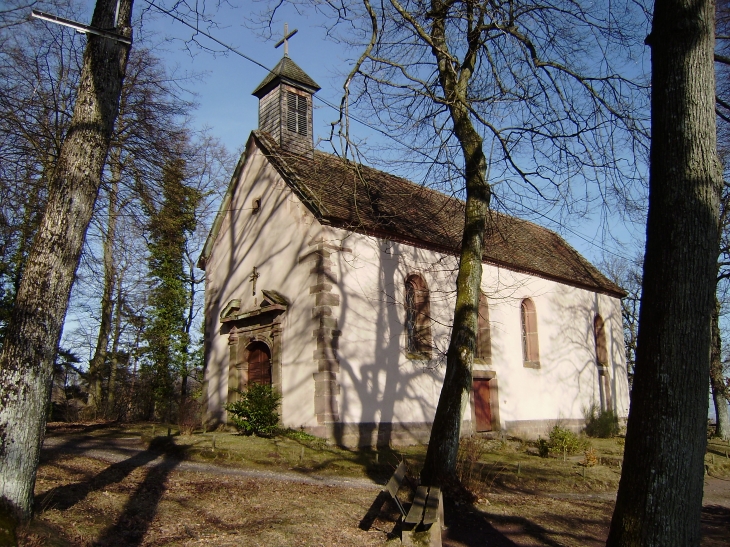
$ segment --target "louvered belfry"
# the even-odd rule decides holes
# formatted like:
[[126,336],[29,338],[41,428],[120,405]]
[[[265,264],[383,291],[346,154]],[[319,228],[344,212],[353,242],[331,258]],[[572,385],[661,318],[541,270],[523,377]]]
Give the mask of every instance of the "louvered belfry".
[[252,93],[259,99],[259,129],[270,134],[284,151],[313,157],[312,105],[313,94],[321,88],[297,65],[286,54],[277,65]]

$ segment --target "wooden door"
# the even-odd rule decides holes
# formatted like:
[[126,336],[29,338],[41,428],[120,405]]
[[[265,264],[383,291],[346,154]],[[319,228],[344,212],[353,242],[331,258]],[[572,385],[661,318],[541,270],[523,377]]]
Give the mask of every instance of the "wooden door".
[[476,432],[492,431],[492,418],[490,400],[490,390],[489,379],[474,379],[473,384],[474,401],[476,420]]
[[267,385],[271,385],[271,365],[270,352],[268,346],[261,342],[253,342],[248,348],[248,384],[255,383]]

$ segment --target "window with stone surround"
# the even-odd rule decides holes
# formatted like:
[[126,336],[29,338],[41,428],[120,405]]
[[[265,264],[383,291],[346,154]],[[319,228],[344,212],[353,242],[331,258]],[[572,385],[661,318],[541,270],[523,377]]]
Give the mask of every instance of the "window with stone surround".
[[611,384],[609,372],[609,360],[608,356],[606,334],[604,321],[600,315],[596,315],[594,319],[594,337],[596,353],[596,361],[598,373],[601,408],[602,411],[612,410]]
[[540,368],[537,322],[536,311],[535,306],[531,299],[527,298],[521,301],[522,350],[523,354],[523,366],[530,368]]
[[488,301],[485,293],[480,290],[480,295],[478,309],[478,320],[476,342],[475,358],[487,364],[491,364],[492,355],[491,350],[491,335],[489,317]]
[[432,344],[431,335],[431,325],[428,287],[420,275],[411,275],[406,279],[405,286],[406,337],[406,350],[409,358],[420,359],[429,359],[431,355]]

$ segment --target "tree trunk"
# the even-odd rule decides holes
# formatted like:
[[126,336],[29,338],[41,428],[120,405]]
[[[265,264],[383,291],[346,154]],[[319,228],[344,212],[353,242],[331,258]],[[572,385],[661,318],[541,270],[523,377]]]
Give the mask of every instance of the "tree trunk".
[[97,415],[101,412],[104,398],[103,389],[103,371],[107,358],[107,350],[112,327],[112,320],[114,303],[113,296],[115,287],[116,269],[114,254],[114,244],[118,214],[117,207],[119,182],[121,178],[120,148],[112,152],[109,164],[111,168],[111,179],[109,187],[107,229],[103,244],[104,283],[101,304],[101,313],[99,330],[94,354],[89,363],[88,373],[90,380],[90,404]]
[[421,478],[424,483],[432,485],[445,485],[455,480],[462,416],[472,388],[472,370],[476,341],[478,304],[481,284],[484,239],[491,192],[486,180],[486,158],[483,152],[481,137],[472,124],[467,106],[467,88],[476,60],[477,44],[471,43],[460,72],[457,76],[450,59],[446,55],[448,48],[445,35],[445,17],[448,7],[440,1],[433,1],[432,6],[433,25],[431,35],[434,45],[433,52],[438,61],[440,83],[446,97],[456,136],[460,143],[464,157],[466,192],[465,221],[457,280],[456,303],[443,387],[439,398]]
[[720,303],[715,295],[715,306],[712,316],[712,339],[710,373],[710,382],[716,418],[716,436],[726,440],[730,439],[730,417],[728,411],[728,391],[724,379],[721,355],[721,334],[719,325]]
[[116,281],[117,287],[117,295],[115,307],[116,314],[114,320],[114,333],[112,345],[112,356],[110,366],[107,401],[105,414],[105,418],[109,418],[118,419],[119,413],[116,408],[117,402],[116,394],[119,362],[119,346],[122,330],[122,326],[121,322],[124,302],[122,290],[122,274],[120,273]]
[[627,431],[623,469],[607,546],[699,546],[707,417],[711,317],[716,283],[719,198],[723,179],[716,153],[713,56],[714,42],[714,4],[708,0],[656,0],[652,32],[646,40],[652,48],[652,133],[650,163],[650,187],[646,247],[635,373]]
[[[47,205],[24,271],[0,357],[0,503],[5,511],[17,519],[28,519],[31,515],[36,470],[45,428],[50,377],[73,280],[96,197],[114,123],[130,47],[110,39],[89,34],[72,121],[50,184]],[[97,0],[91,25],[98,28],[113,28],[117,2],[113,0]],[[118,7],[120,23],[116,30],[131,38],[132,0],[121,0]]]
[[203,281],[203,278],[197,280],[194,274],[195,266],[194,262],[186,251],[185,259],[187,260],[188,271],[189,275],[187,281],[189,286],[187,315],[185,319],[184,331],[185,337],[182,352],[185,360],[184,365],[181,371],[181,389],[179,411],[179,424],[188,419],[187,399],[188,397],[188,383],[190,372],[191,372],[189,351],[190,347],[190,333],[195,317],[195,298],[197,290],[197,285]]

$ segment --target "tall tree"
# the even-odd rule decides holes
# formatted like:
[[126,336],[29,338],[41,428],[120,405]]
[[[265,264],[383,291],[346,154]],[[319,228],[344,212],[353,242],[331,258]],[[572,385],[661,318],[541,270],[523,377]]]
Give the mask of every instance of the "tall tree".
[[717,4],[716,17],[716,30],[717,42],[715,55],[716,85],[716,109],[718,121],[718,150],[724,169],[725,179],[720,210],[720,242],[716,296],[716,307],[712,321],[712,348],[710,370],[710,384],[716,419],[716,436],[726,439],[730,439],[730,416],[727,405],[730,401],[730,392],[722,360],[722,329],[721,325],[722,307],[727,304],[728,285],[730,281],[730,209],[730,184],[727,179],[730,168],[730,55],[730,2],[726,0],[719,0]]
[[190,343],[188,320],[190,306],[189,277],[186,273],[186,244],[189,234],[195,231],[197,220],[195,212],[201,199],[200,192],[186,184],[185,161],[179,158],[171,158],[166,165],[163,174],[161,204],[157,208],[149,195],[146,201],[150,217],[149,271],[153,284],[149,299],[151,318],[144,334],[148,347],[149,377],[152,384],[155,401],[154,412],[170,421],[174,394],[174,380],[181,372],[186,386]]
[[[24,270],[0,355],[0,503],[5,511],[18,520],[31,517],[34,484],[46,419],[48,394],[55,356],[75,271],[78,265],[84,238],[93,210],[115,120],[130,47],[116,40],[89,34],[72,118],[49,184],[47,204]],[[91,22],[92,27],[114,30],[131,39],[132,0],[97,0]]]
[[[344,84],[341,135],[348,146],[351,141],[346,116],[349,111],[366,112],[409,150],[409,158],[428,166],[426,177],[445,190],[465,198],[466,205],[451,339],[447,353],[445,376],[421,478],[433,484],[454,481],[462,415],[471,390],[484,239],[489,211],[494,199],[521,202],[529,207],[547,203],[569,211],[584,211],[588,204],[573,193],[599,194],[610,200],[626,194],[624,184],[640,177],[635,169],[611,153],[630,143],[638,150],[643,146],[641,127],[642,87],[621,74],[622,55],[630,55],[635,22],[623,26],[614,12],[590,2],[540,2],[460,0],[389,0],[379,3],[361,0],[339,4],[334,18],[346,29],[338,38],[359,47],[360,55]],[[579,172],[585,184],[595,183],[593,190],[574,186]],[[622,16],[630,17],[633,7],[627,1]],[[500,193],[496,196],[491,181],[501,181]],[[610,59],[602,54],[608,49],[615,53]]]
[[[83,41],[73,30],[55,25],[49,28],[36,24],[27,24],[9,29],[0,27],[0,139],[0,269],[0,340],[7,324],[32,242],[40,223],[47,197],[47,191],[71,118],[81,66]],[[62,16],[74,17],[76,13],[72,4],[59,12]]]
[[[99,326],[93,355],[89,363],[90,403],[97,414],[110,407],[105,402],[109,376],[112,370],[107,353],[113,326],[115,281],[120,242],[117,232],[120,215],[135,215],[140,225],[146,221],[139,209],[138,188],[143,187],[147,193],[155,193],[163,177],[165,157],[171,156],[184,138],[188,112],[196,106],[190,101],[183,98],[180,87],[185,83],[182,79],[171,76],[164,68],[161,61],[148,48],[139,47],[140,39],[131,55],[120,101],[120,107],[111,144],[108,164],[105,174],[102,211],[106,214],[105,223],[92,232],[100,232],[103,252],[102,265],[103,270]],[[133,245],[133,241],[128,236],[126,245]]]
[[714,2],[707,0],[656,0],[652,29],[646,41],[651,48],[652,71],[650,179],[647,231],[635,374],[627,430],[623,470],[607,546],[634,546],[699,545],[707,416],[707,387],[709,382],[710,328],[716,280],[718,237],[718,216],[722,177],[716,149],[714,57]]

